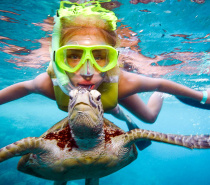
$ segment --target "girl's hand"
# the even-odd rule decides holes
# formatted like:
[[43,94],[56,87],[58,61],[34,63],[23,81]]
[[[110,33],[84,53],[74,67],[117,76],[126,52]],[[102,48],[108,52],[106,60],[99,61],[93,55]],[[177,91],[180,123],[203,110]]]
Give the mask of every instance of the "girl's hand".
[[207,98],[208,96],[206,103],[204,104],[210,104],[210,89],[207,89],[207,93],[208,95]]

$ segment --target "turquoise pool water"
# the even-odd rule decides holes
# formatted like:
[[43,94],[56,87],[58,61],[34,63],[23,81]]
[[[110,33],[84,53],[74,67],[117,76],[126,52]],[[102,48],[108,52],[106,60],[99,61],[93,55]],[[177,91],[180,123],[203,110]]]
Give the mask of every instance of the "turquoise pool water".
[[[131,67],[141,69],[133,71],[150,76],[166,78],[200,90],[209,88],[210,36],[210,18],[209,13],[210,1],[200,4],[186,0],[167,0],[163,3],[133,4],[121,0],[118,8],[113,9],[121,21],[118,24],[123,32],[121,36],[128,44],[123,46],[122,54],[127,58],[129,52],[138,57],[135,62],[129,57]],[[37,3],[33,1],[12,1],[0,0],[0,54],[1,58],[0,65],[0,89],[21,81],[32,79],[46,70],[48,58],[48,48],[51,29],[51,24],[48,23],[60,3],[54,0],[50,1],[41,0]],[[128,166],[117,172],[101,179],[100,184],[121,185],[191,185],[210,185],[210,180],[209,176],[210,150],[191,150],[175,146],[153,142],[151,146],[139,152],[138,159]],[[39,136],[55,123],[66,116],[66,112],[59,111],[55,102],[39,95],[30,95],[23,98],[0,106],[0,121],[1,125],[0,140],[0,148],[28,136]],[[168,133],[185,134],[199,134],[210,133],[210,117],[209,110],[203,110],[182,104],[172,96],[166,96],[163,107],[157,121],[151,125],[146,124],[132,116],[136,123],[142,128]],[[15,185],[49,185],[54,183],[18,172],[16,168],[19,157],[0,163],[0,184]],[[125,123],[119,121],[108,115],[104,115],[123,129],[127,130]],[[138,95],[146,102],[152,93],[142,93]],[[80,185],[85,184],[83,180],[68,182],[68,185]],[[149,61],[142,61],[141,56],[146,56]]]

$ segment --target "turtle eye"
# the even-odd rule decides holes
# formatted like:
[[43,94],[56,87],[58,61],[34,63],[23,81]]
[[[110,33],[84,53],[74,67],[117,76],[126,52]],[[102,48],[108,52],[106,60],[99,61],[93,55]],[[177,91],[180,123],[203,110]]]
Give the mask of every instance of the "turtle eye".
[[101,99],[101,95],[98,95],[96,98],[97,101],[100,101]]
[[69,96],[70,100],[74,99],[73,98],[73,93],[74,95],[73,91],[70,91]]
[[69,97],[71,101],[74,97],[75,97],[78,92],[78,90],[77,89],[73,89],[75,90],[71,90],[69,93]]
[[90,93],[92,96],[96,101],[100,101],[101,97],[101,93],[99,91],[95,90],[91,90]]
[[73,96],[69,94],[70,101],[71,100],[73,99]]

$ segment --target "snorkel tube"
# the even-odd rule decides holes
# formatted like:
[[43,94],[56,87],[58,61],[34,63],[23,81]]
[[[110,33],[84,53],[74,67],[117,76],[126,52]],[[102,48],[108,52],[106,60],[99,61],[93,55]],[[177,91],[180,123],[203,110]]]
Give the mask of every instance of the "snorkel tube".
[[60,34],[61,26],[59,14],[57,13],[54,17],[55,24],[53,29],[52,38],[52,51],[51,56],[53,68],[55,74],[57,79],[57,82],[59,86],[64,93],[69,96],[69,92],[73,89],[75,88],[71,83],[69,78],[64,70],[59,67],[56,63],[55,58],[55,52],[60,46]]
[[[72,3],[68,1],[61,1],[60,8],[57,12],[57,13],[54,17],[54,22],[55,22],[52,35],[52,47],[51,57],[53,69],[56,77],[57,83],[62,91],[67,95],[69,96],[69,92],[73,89],[77,88],[75,87],[74,87],[64,69],[60,68],[56,62],[56,52],[60,47],[61,26],[61,20],[60,22],[61,17],[73,16],[77,16],[83,14],[84,16],[89,15],[100,15],[102,19],[105,19],[108,23],[110,28],[108,29],[112,30],[116,30],[116,24],[117,18],[113,12],[105,9],[101,7],[100,3],[97,1],[89,1],[85,3],[82,4]],[[108,2],[111,0],[105,0],[103,1],[99,1],[102,2]],[[94,5],[89,4],[94,2]],[[65,4],[69,5],[65,7],[64,4]]]

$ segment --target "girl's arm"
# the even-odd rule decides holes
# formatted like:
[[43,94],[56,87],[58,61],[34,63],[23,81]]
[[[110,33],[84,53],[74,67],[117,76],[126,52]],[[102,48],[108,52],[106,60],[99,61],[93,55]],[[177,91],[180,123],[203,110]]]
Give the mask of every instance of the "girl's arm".
[[168,80],[156,78],[152,78],[146,77],[139,75],[122,71],[120,75],[119,84],[118,94],[119,102],[122,105],[140,119],[148,123],[153,123],[156,119],[161,109],[162,105],[163,99],[160,94],[154,93],[150,98],[147,105],[135,94],[137,93],[149,91],[156,91],[168,93],[176,96],[180,98],[186,104],[205,109],[210,109],[210,92],[208,89],[208,98],[205,105],[200,103],[203,97],[203,93],[201,91],[197,91],[187,87]]
[[[157,78],[152,78],[146,77],[139,75],[122,71],[120,76],[119,85],[119,98],[124,98],[136,93],[151,91],[156,91],[168,93],[173,95],[182,97],[189,98],[198,102],[200,102],[201,101],[203,97],[203,93],[201,91],[197,91],[180,84],[168,80]],[[210,104],[210,92],[208,89],[208,98],[206,102],[208,104]]]
[[38,76],[33,80],[26,81],[15,84],[8,87],[2,90],[0,90],[0,104],[3,104],[20,98],[30,94],[33,93],[43,94],[44,95],[52,99],[54,99],[54,94],[53,89],[52,82],[48,74],[47,73],[43,73]]
[[119,103],[133,114],[143,121],[147,123],[154,123],[156,120],[161,109],[163,101],[162,94],[163,93],[156,92],[154,93],[153,93],[149,99],[147,105],[143,102],[137,94],[135,94],[121,100],[119,100]]

